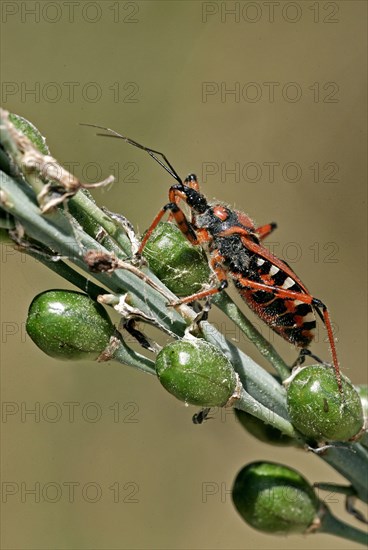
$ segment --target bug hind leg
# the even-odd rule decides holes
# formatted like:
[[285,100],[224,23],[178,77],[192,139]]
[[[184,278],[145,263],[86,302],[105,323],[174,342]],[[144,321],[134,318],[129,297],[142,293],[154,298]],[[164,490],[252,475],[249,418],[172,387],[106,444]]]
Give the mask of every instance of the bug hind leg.
[[322,360],[308,349],[306,348],[302,348],[299,353],[298,357],[297,358],[291,366],[292,369],[298,366],[300,366],[304,364],[306,357],[309,357],[313,359],[318,363],[322,365],[327,367],[331,367],[331,364]]

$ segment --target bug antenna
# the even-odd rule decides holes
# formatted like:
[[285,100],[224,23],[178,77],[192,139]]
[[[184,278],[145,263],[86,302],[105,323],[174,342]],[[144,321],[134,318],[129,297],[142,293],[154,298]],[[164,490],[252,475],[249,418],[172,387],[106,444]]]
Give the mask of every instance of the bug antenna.
[[158,151],[154,150],[139,143],[127,137],[120,134],[112,129],[94,124],[80,123],[81,126],[85,126],[95,128],[102,130],[107,133],[98,132],[96,135],[106,137],[122,139],[126,142],[136,147],[145,151],[161,166],[179,183],[182,184],[182,180],[164,154]]

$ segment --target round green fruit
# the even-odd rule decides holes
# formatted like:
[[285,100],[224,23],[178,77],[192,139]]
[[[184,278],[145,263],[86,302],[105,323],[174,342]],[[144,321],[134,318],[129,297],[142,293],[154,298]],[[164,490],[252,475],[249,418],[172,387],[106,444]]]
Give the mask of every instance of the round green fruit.
[[150,268],[155,275],[175,294],[182,297],[191,295],[199,291],[205,283],[209,283],[210,271],[206,255],[200,246],[194,246],[188,241],[180,230],[175,224],[168,222],[163,222],[157,226],[148,240],[144,249],[143,254],[147,260]]
[[81,293],[63,290],[49,290],[36,296],[30,305],[26,324],[27,332],[37,346],[46,354],[57,359],[66,360],[96,360],[109,344],[110,338],[114,333],[114,327],[104,308],[86,295]]
[[333,369],[320,365],[313,365],[301,369],[292,379],[287,391],[287,403],[289,416],[296,429],[309,438],[319,441],[345,441],[354,437],[361,429],[363,425],[363,414],[361,401],[357,392],[347,378],[342,375],[342,395],[339,391],[335,373]]
[[230,362],[224,354],[216,347],[203,340],[193,338],[189,340],[174,341],[163,348],[156,358],[156,370],[159,380],[166,390],[179,399],[187,403],[204,407],[224,406],[233,395],[237,386],[237,376]]
[[319,502],[313,489],[306,479],[296,471],[283,465],[270,462],[254,462],[244,467],[238,474],[233,485],[232,496],[235,507],[244,520],[254,528],[263,532],[286,535],[292,533],[304,533],[312,524],[315,519],[319,506]]

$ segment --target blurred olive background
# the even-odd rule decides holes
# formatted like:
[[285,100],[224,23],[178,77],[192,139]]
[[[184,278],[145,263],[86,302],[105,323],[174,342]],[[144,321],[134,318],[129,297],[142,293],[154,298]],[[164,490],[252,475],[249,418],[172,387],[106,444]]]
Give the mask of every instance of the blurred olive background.
[[[174,181],[146,155],[122,142],[95,137],[95,130],[77,125],[82,122],[106,125],[165,153],[181,175],[197,172],[205,194],[246,211],[259,225],[276,220],[279,228],[269,239],[275,253],[287,260],[314,294],[329,305],[338,340],[338,351],[343,371],[355,383],[366,383],[366,232],[365,38],[366,4],[362,2],[160,2],[103,2],[62,2],[4,2],[2,16],[2,106],[31,120],[46,136],[53,155],[84,181],[92,182],[115,172],[117,184],[93,194],[100,203],[127,216],[142,233],[167,198],[167,189]],[[36,293],[51,288],[68,288],[66,283],[34,261],[3,247],[1,265],[2,289],[2,481],[10,494],[2,505],[2,548],[125,549],[166,548],[182,549],[305,548],[352,548],[357,546],[335,538],[318,535],[286,539],[262,535],[244,524],[233,508],[229,491],[236,473],[247,462],[264,459],[278,461],[297,468],[311,481],[343,481],[319,458],[288,448],[275,448],[258,442],[242,430],[229,411],[198,427],[191,424],[192,411],[166,393],[154,378],[122,366],[60,363],[43,355],[25,335],[24,325],[29,304]],[[215,309],[210,318],[263,365],[261,357]],[[325,330],[321,327],[313,351],[329,361]],[[274,344],[291,364],[297,351],[273,335]],[[342,497],[330,494],[328,501],[344,517]],[[258,324],[267,337],[269,329]],[[26,414],[34,408],[40,415]],[[36,496],[26,492],[36,487]]]

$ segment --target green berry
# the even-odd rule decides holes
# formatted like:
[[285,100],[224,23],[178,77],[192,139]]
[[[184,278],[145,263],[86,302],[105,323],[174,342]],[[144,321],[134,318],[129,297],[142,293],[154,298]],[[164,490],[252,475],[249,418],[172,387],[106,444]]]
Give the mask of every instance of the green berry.
[[50,290],[40,294],[33,299],[29,309],[26,325],[27,332],[37,346],[46,354],[57,359],[66,360],[96,360],[109,344],[110,338],[114,333],[114,327],[103,306],[93,300],[84,294],[76,292],[63,290]]
[[361,430],[363,423],[362,405],[358,394],[350,382],[346,377],[342,377],[342,383],[343,395],[339,391],[335,374],[332,369],[319,365],[313,365],[301,369],[291,381],[287,393],[287,399],[288,413],[295,428],[309,438],[319,441],[345,441],[351,439]]
[[200,247],[192,245],[185,237],[178,227],[174,223],[165,222],[158,225],[148,240],[142,254],[147,260],[152,271],[172,292],[178,296],[188,296],[197,292],[202,288],[203,284],[208,283],[210,275],[210,270],[206,255]]
[[217,347],[203,340],[192,338],[188,340],[175,341],[162,348],[156,359],[156,370],[159,380],[166,390],[179,399],[187,403],[204,407],[224,406],[233,395],[237,386],[237,377],[229,360]]
[[303,533],[312,525],[319,507],[319,502],[313,489],[306,479],[296,471],[283,465],[269,462],[254,462],[244,467],[238,474],[233,485],[232,496],[235,507],[244,520],[255,529],[268,533],[273,533],[285,535],[292,533]]

